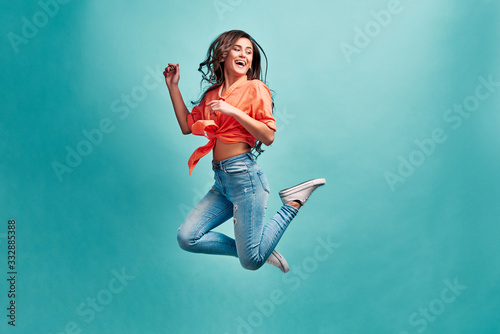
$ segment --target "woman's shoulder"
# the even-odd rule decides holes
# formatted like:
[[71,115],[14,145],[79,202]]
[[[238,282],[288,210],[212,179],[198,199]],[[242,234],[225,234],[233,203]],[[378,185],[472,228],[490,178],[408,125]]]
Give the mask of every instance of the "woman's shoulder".
[[271,94],[269,87],[263,82],[261,80],[257,79],[251,79],[253,80],[248,80],[248,86],[251,90],[252,93],[257,94],[262,94],[266,92],[270,94]]

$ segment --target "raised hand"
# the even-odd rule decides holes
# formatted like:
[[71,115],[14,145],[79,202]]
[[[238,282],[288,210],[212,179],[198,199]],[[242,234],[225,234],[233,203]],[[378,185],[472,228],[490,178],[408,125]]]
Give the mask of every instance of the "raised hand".
[[173,85],[177,85],[180,79],[180,77],[179,64],[173,65],[175,64],[169,63],[169,66],[165,68],[165,69],[163,73],[165,77],[166,84],[169,88]]

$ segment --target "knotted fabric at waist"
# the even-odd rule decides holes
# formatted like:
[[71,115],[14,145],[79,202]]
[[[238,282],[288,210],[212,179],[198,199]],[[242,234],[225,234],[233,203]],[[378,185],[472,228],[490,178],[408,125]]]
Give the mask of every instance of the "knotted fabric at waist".
[[190,176],[192,171],[200,159],[207,154],[214,148],[217,137],[217,131],[219,127],[213,120],[199,120],[193,124],[191,130],[194,135],[204,136],[209,139],[208,143],[198,148],[193,152],[188,161],[189,171]]
[[188,163],[190,176],[192,171],[200,159],[207,154],[214,148],[217,139],[221,140],[225,143],[234,143],[243,142],[247,143],[252,147],[255,145],[256,139],[243,129],[230,128],[230,129],[221,128],[216,124],[214,120],[198,120],[191,127],[192,134],[196,135],[203,136],[209,139],[208,143],[196,149],[189,159]]

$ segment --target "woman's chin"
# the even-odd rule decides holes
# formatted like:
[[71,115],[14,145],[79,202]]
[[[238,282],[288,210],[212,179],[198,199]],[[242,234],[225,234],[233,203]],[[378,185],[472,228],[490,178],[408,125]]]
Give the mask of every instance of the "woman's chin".
[[229,71],[229,73],[228,74],[235,77],[239,77],[243,76],[247,74],[248,70],[246,72],[245,69],[238,69],[240,68],[233,70]]

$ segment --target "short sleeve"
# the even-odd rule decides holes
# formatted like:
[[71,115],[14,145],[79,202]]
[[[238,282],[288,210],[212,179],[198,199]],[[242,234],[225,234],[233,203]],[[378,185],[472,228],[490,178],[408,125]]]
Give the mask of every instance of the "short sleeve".
[[191,113],[188,114],[187,119],[188,126],[191,130],[192,132],[192,128],[193,124],[199,120],[203,119],[203,116],[204,98],[199,104],[192,109]]
[[265,124],[270,128],[275,131],[277,130],[276,123],[272,113],[273,108],[273,104],[270,90],[262,81],[254,80],[258,83],[255,84],[252,96],[252,110],[254,114],[255,119]]

